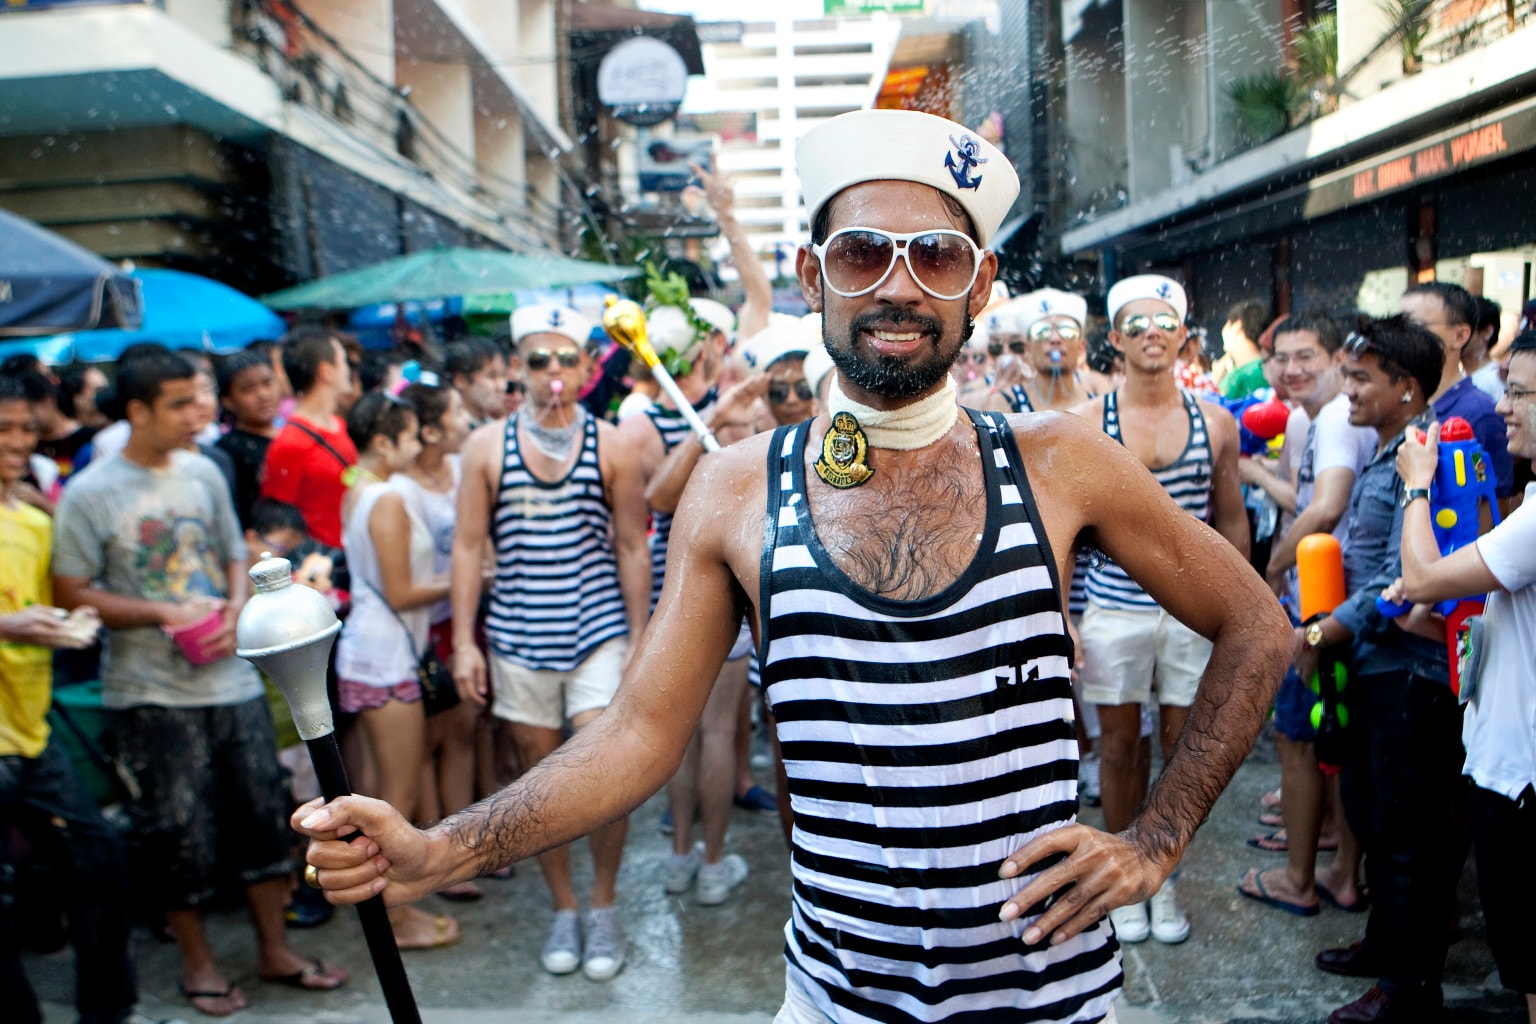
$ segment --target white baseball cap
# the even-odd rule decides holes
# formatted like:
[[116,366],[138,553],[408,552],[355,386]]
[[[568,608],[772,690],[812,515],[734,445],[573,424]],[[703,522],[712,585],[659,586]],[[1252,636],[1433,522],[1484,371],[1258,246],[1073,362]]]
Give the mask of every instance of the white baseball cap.
[[980,246],[986,246],[1019,194],[1020,182],[1016,172],[1003,152],[961,124],[920,111],[867,109],[832,117],[802,135],[796,147],[796,161],[809,219],[813,224],[820,209],[843,189],[865,182],[884,180],[910,181],[930,186],[958,201],[972,219]]

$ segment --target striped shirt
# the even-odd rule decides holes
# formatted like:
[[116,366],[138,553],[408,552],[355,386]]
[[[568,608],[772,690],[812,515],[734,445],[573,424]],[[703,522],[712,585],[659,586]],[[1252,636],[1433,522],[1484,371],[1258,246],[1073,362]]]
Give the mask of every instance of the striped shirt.
[[[1180,456],[1167,466],[1149,471],[1178,506],[1199,520],[1208,521],[1213,473],[1213,455],[1199,399],[1187,392],[1180,392],[1190,422],[1187,444]],[[1087,576],[1087,593],[1089,601],[1102,607],[1125,610],[1157,608],[1156,602],[1113,561],[1105,559],[1089,569]],[[1124,443],[1118,410],[1118,392],[1110,392],[1104,399],[1102,427],[1106,433],[1117,442]]]
[[[653,511],[651,515],[650,551],[653,583],[651,595],[651,609],[653,612],[663,585],[673,514]],[[654,404],[643,413],[651,422],[660,436],[665,453],[669,453],[690,434],[691,428],[681,412]],[[706,393],[697,409],[702,416],[715,404],[718,393],[713,384]]]
[[[1076,559],[1074,571],[1069,584],[1069,614],[1080,615],[1086,609],[1087,597],[1086,574],[1090,563],[1088,557],[1080,554]],[[1008,394],[1007,400],[1014,414],[1030,413],[1035,411],[1028,393],[1022,384],[1013,384]],[[1095,397],[1092,393],[1087,392],[1089,398]]]
[[1062,945],[1025,947],[1020,936],[1039,908],[1010,923],[998,921],[999,907],[1028,881],[998,879],[999,863],[1035,837],[1075,820],[1077,759],[1069,678],[1071,656],[1055,568],[1007,421],[999,414],[973,412],[986,480],[987,519],[976,556],[958,579],[941,593],[909,602],[874,596],[847,578],[821,544],[807,514],[804,456],[810,423],[777,430],[769,450],[770,490],[761,595],[763,683],[777,724],[794,812],[792,917],[786,928],[786,955],[795,984],[836,1022],[1082,1022],[1102,1020],[1121,986],[1118,948],[1104,920]]
[[598,453],[598,420],[586,415],[580,452],[570,471],[556,483],[536,479],[523,462],[518,437],[517,414],[507,418],[502,470],[490,530],[495,552],[495,569],[485,626],[489,645],[499,655],[528,669],[566,671],[574,669],[601,643],[628,633],[612,538],[612,516],[606,500]]

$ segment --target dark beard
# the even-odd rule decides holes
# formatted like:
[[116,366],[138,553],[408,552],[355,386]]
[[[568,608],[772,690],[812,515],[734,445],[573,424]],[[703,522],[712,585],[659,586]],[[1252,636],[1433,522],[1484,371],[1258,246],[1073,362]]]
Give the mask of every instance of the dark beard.
[[[942,381],[962,351],[974,328],[974,320],[967,314],[958,344],[947,354],[939,347],[945,331],[937,318],[901,310],[887,312],[869,312],[853,319],[841,344],[827,343],[827,350],[835,366],[845,380],[863,390],[889,399],[903,399],[916,397],[929,391]],[[932,340],[926,355],[906,358],[859,354],[857,340],[860,333],[883,327],[899,328],[908,324],[927,333]]]

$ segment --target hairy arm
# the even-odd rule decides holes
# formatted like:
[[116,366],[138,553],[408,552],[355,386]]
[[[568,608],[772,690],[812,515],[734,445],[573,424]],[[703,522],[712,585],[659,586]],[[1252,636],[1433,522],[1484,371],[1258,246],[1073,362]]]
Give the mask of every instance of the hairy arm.
[[1131,455],[1089,425],[1065,416],[1016,418],[1015,423],[1042,422],[1020,442],[1030,464],[1041,467],[1033,478],[1052,548],[1064,553],[1083,530],[1176,618],[1213,642],[1213,650],[1180,738],[1140,812],[1125,833],[1113,837],[1083,825],[1065,826],[1037,839],[1004,862],[1001,877],[1018,877],[1047,856],[1064,852],[1068,858],[1037,875],[1002,908],[1005,921],[1022,915],[1053,894],[1061,895],[1025,934],[1025,941],[1065,941],[1116,907],[1148,898],[1167,877],[1252,746],[1292,653],[1291,630],[1275,598],[1233,545],[1220,543],[1214,530],[1179,509]]
[[649,616],[652,576],[647,538],[649,519],[638,461],[632,448],[613,427],[603,423],[599,425],[599,437],[604,449],[602,457],[604,478],[608,481],[608,498],[613,515],[615,551],[620,589],[626,608],[632,645],[638,640]]
[[457,502],[455,531],[451,555],[449,595],[452,615],[453,671],[456,686],[461,697],[482,705],[486,702],[486,668],[474,632],[482,589],[482,570],[503,436],[506,421],[498,420],[479,429],[472,434],[464,450],[461,482]]
[[675,521],[666,582],[656,613],[636,647],[616,696],[607,711],[511,785],[424,832],[415,828],[385,803],[361,797],[347,797],[323,806],[317,800],[295,811],[293,824],[312,838],[308,856],[332,902],[351,905],[380,892],[390,905],[413,901],[445,886],[567,843],[629,812],[658,789],[674,773],[735,636],[746,596],[737,575],[755,564],[761,537],[762,447],[749,445],[746,457],[735,451],[706,463],[690,486]]
[[1213,477],[1211,491],[1212,512],[1211,521],[1213,527],[1246,559],[1250,550],[1249,524],[1243,500],[1238,462],[1240,450],[1240,438],[1235,420],[1226,410],[1208,403],[1201,403],[1213,449]]

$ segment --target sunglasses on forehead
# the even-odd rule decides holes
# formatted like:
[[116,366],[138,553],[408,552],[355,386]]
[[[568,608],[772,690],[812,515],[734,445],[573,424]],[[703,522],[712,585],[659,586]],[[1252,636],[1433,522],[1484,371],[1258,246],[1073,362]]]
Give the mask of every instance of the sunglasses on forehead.
[[1134,339],[1144,334],[1154,326],[1163,333],[1172,333],[1180,327],[1180,320],[1170,313],[1158,313],[1153,315],[1139,314],[1127,317],[1120,327],[1119,332],[1125,337]]
[[1350,332],[1342,346],[1342,350],[1347,357],[1358,361],[1366,353],[1372,350],[1372,345],[1368,338],[1356,332]]
[[834,293],[847,298],[860,296],[876,289],[889,278],[899,259],[905,262],[908,272],[921,288],[939,300],[952,300],[967,294],[978,276],[983,251],[964,233],[952,230],[897,233],[869,227],[849,227],[835,232],[825,241],[810,248],[818,260],[827,285]]
[[524,362],[527,368],[532,371],[542,371],[549,367],[552,360],[558,361],[559,367],[567,369],[574,368],[579,365],[581,358],[580,350],[573,349],[562,349],[557,352],[553,352],[545,347],[528,351],[524,356]]
[[814,393],[807,381],[802,378],[793,382],[777,381],[770,383],[767,394],[768,401],[773,404],[781,404],[787,401],[792,387],[797,398],[802,401],[808,401],[813,397]]

